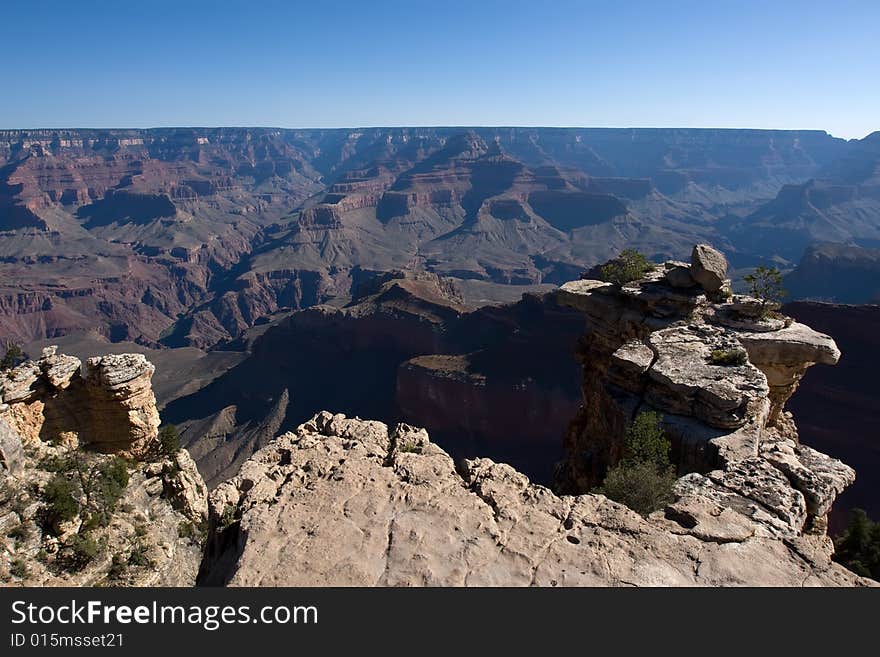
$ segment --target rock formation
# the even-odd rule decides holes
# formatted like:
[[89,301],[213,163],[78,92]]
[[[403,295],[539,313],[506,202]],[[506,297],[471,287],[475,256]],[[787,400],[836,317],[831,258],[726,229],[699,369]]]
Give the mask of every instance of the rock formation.
[[45,349],[40,359],[0,372],[0,523],[0,581],[30,585],[191,585],[194,581],[201,553],[201,536],[206,516],[206,487],[187,451],[161,445],[158,439],[159,418],[150,382],[154,367],[140,354],[127,354],[90,358],[83,367],[78,359],[57,353],[54,347]]
[[[834,363],[840,355],[830,338],[784,318],[760,314],[760,300],[723,294],[728,282],[687,272],[701,287],[672,287],[665,272],[690,266],[674,263],[653,268],[644,278],[619,287],[602,281],[578,280],[561,286],[556,300],[586,314],[588,331],[582,343],[584,405],[571,425],[567,441],[568,457],[558,470],[558,487],[571,495],[556,495],[508,466],[479,458],[456,463],[421,430],[405,424],[394,426],[324,412],[271,442],[245,463],[237,476],[217,487],[210,497],[210,537],[199,577],[203,584],[262,585],[835,585],[869,584],[831,561],[833,546],[825,531],[827,514],[836,496],[854,480],[853,469],[800,443],[792,416],[783,408],[807,367],[816,362]],[[639,410],[660,411],[680,473],[670,504],[644,518],[590,490],[621,457],[625,428]]]
[[807,299],[848,304],[880,304],[880,248],[864,248],[850,244],[814,243],[805,250],[796,268],[785,276],[784,285],[791,299]]
[[[693,524],[713,522],[701,514],[733,509],[763,526],[760,532],[792,538],[807,533],[816,534],[827,550],[826,515],[835,497],[854,480],[855,473],[846,465],[800,444],[793,418],[783,409],[807,368],[816,363],[835,364],[841,354],[831,338],[783,316],[763,313],[761,301],[742,296],[718,294],[728,282],[717,280],[724,257],[701,246],[695,248],[690,272],[702,287],[685,289],[671,285],[665,272],[681,268],[680,262],[657,266],[643,278],[620,287],[592,279],[565,283],[557,293],[558,302],[581,310],[587,318],[587,335],[579,355],[583,366],[583,406],[571,425],[566,441],[568,457],[558,470],[557,486],[569,492],[583,492],[600,483],[607,469],[621,460],[627,424],[643,409],[661,412],[680,474],[679,499],[669,510],[673,517],[686,515]],[[712,267],[717,275],[704,275]]]
[[45,348],[39,360],[27,362],[0,376],[0,402],[9,405],[8,413],[16,430],[26,438],[47,440],[55,436],[69,438],[98,451],[117,453],[138,457],[149,452],[157,433],[159,417],[150,381],[155,368],[142,354],[124,354],[90,358],[82,368],[80,360],[74,357],[56,354],[56,348]]
[[[728,263],[723,254],[710,246],[705,244],[699,244],[694,247],[691,258],[691,264],[689,272],[693,280],[700,284],[708,292],[715,292],[721,289],[726,280]],[[677,266],[673,271],[678,270]]]
[[877,337],[880,333],[880,305],[843,305],[809,302],[795,302],[783,306],[782,311],[802,323],[833,336],[842,353],[839,364],[834,367],[813,368],[803,380],[796,393],[788,403],[788,408],[797,419],[798,431],[802,442],[839,458],[855,467],[859,475],[856,481],[834,504],[829,525],[829,533],[836,536],[845,529],[850,509],[863,508],[872,518],[880,517],[880,478],[871,475],[880,469],[880,453],[877,449],[877,437],[880,432],[880,406],[877,402],[877,373],[880,369],[880,352],[877,348]]
[[869,583],[830,561],[823,542],[778,529],[785,524],[770,508],[795,515],[803,512],[801,493],[781,484],[782,473],[757,458],[737,470],[723,473],[727,488],[697,474],[681,479],[677,505],[646,518],[600,495],[558,496],[506,465],[479,458],[456,464],[424,431],[405,424],[390,428],[386,424],[322,412],[293,432],[278,437],[244,464],[239,474],[213,491],[210,498],[211,528],[199,582],[243,586],[566,586],[763,585],[767,586],[860,585]]

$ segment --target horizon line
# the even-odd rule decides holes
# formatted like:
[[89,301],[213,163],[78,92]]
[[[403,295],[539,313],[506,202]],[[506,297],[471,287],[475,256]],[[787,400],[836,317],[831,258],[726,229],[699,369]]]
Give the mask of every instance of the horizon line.
[[226,124],[202,125],[168,124],[147,126],[82,126],[54,127],[0,128],[0,132],[20,132],[93,130],[100,131],[124,130],[141,131],[172,129],[204,130],[233,129],[301,131],[375,130],[388,129],[537,129],[625,131],[629,130],[660,131],[688,130],[693,131],[776,132],[822,133],[834,138],[849,141],[860,141],[880,131],[875,129],[861,137],[843,137],[835,135],[826,129],[818,128],[721,127],[655,126],[591,126],[587,125],[507,124],[403,124],[324,126],[298,126]]

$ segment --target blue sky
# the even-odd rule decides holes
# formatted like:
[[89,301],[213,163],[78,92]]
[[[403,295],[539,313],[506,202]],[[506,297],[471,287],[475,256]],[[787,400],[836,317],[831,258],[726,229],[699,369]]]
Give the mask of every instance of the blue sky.
[[880,3],[876,0],[793,1],[659,0],[648,2],[423,0],[274,2],[132,0],[96,1],[0,0],[0,22],[4,27],[0,47],[4,71],[0,95],[0,128],[258,125],[305,127],[416,125],[504,125],[738,127],[821,129],[849,139],[880,129]]

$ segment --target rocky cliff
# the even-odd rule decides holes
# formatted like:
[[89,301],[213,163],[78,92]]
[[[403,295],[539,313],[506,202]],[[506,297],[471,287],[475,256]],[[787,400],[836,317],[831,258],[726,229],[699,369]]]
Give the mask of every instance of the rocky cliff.
[[870,474],[880,471],[880,447],[876,438],[880,433],[880,407],[877,403],[877,372],[880,368],[880,353],[877,348],[877,337],[880,333],[880,305],[847,305],[807,302],[794,302],[784,306],[782,311],[803,323],[833,336],[842,353],[839,365],[828,368],[815,368],[806,376],[788,405],[796,418],[801,439],[804,443],[833,455],[855,466],[859,476],[854,484],[836,501],[832,511],[829,533],[836,536],[845,528],[849,509],[856,507],[865,509],[871,517],[880,517],[880,479]]
[[0,373],[0,524],[4,538],[0,539],[0,579],[9,584],[41,585],[192,585],[200,559],[207,489],[188,453],[158,439],[159,418],[151,385],[153,366],[140,354],[113,355],[89,359],[85,364],[48,347],[39,359]]
[[568,457],[557,472],[557,485],[563,490],[580,493],[600,483],[607,469],[622,458],[626,426],[640,410],[662,412],[681,478],[679,488],[688,491],[677,504],[703,506],[735,499],[753,520],[759,516],[769,532],[793,537],[807,531],[824,537],[829,509],[837,494],[853,482],[855,474],[849,467],[800,443],[792,415],[783,409],[808,367],[816,363],[835,364],[841,354],[831,338],[768,309],[761,300],[729,293],[725,277],[727,265],[723,255],[705,245],[696,246],[690,264],[674,262],[651,268],[643,277],[620,286],[590,279],[568,282],[557,293],[560,302],[585,312],[589,330],[578,355],[583,363],[583,406],[570,427],[566,442]]
[[786,275],[784,283],[791,298],[850,304],[877,304],[880,300],[880,248],[864,248],[852,245],[827,243],[817,243],[806,249],[797,267]]
[[246,462],[237,476],[215,489],[210,498],[211,528],[200,576],[201,584],[248,586],[648,586],[689,585],[842,586],[870,584],[829,560],[828,539],[771,529],[773,512],[747,496],[775,492],[765,486],[766,472],[744,471],[735,485],[749,490],[741,496],[731,490],[710,501],[693,493],[700,487],[692,477],[681,479],[677,506],[646,518],[600,495],[558,496],[506,465],[482,458],[456,464],[423,430],[406,425],[393,426],[324,413],[272,442]]
[[[854,481],[855,472],[845,464],[801,444],[785,404],[810,364],[836,362],[840,354],[831,338],[767,310],[760,300],[729,294],[724,255],[700,244],[689,263],[673,262],[651,267],[643,277],[620,286],[593,280],[574,281],[561,286],[556,300],[584,312],[587,322],[581,351],[584,404],[571,424],[566,443],[568,455],[558,470],[559,495],[506,465],[480,458],[456,462],[422,430],[403,423],[396,426],[323,412],[272,442],[243,464],[240,473],[211,493],[209,539],[199,578],[203,584],[264,585],[847,585],[869,584],[831,561],[833,547],[825,531],[827,514],[837,494]],[[638,411],[653,409],[662,413],[680,474],[671,503],[645,517],[590,490],[621,457],[625,427]]]

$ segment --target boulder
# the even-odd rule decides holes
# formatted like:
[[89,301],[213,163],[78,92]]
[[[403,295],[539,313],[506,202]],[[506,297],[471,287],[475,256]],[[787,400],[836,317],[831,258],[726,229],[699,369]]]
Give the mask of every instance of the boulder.
[[694,247],[692,252],[690,273],[694,280],[698,283],[708,292],[718,292],[724,285],[726,280],[728,264],[726,258],[721,252],[706,244],[699,244]]
[[142,354],[119,354],[87,359],[85,370],[85,386],[83,410],[88,416],[87,423],[90,429],[85,438],[89,445],[101,451],[122,452],[137,456],[145,454],[155,442],[160,422],[154,394],[151,385],[151,378],[155,368]]
[[39,363],[40,368],[49,384],[53,387],[59,390],[63,390],[69,386],[73,377],[79,374],[81,367],[81,362],[78,358],[61,354],[57,354],[57,346],[44,348]]
[[668,262],[666,265],[665,278],[669,285],[675,288],[692,288],[697,284],[692,275],[690,267],[686,263]]
[[2,402],[9,409],[4,413],[14,430],[26,441],[61,441],[86,444],[99,451],[120,453],[137,458],[147,453],[156,440],[159,423],[159,417],[151,382],[154,366],[141,354],[119,354],[90,358],[83,369],[79,358],[57,353],[56,347],[46,347],[38,361],[28,361],[0,375],[0,391]]

